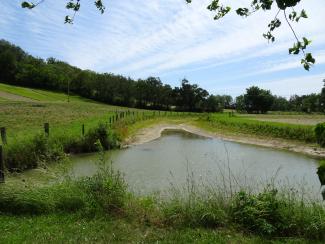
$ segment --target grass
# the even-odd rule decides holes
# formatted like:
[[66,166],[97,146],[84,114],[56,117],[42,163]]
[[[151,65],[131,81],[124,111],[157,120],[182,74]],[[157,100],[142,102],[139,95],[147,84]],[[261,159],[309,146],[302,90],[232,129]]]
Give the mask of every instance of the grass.
[[191,243],[227,243],[231,242],[246,243],[260,243],[265,240],[259,237],[252,236],[227,230],[214,230],[183,228],[185,229],[158,228],[151,226],[140,226],[137,222],[126,219],[103,217],[97,216],[91,219],[80,218],[78,214],[63,215],[57,214],[38,216],[33,217],[29,216],[19,217],[0,215],[0,228],[4,230],[0,237],[0,243],[97,243]]
[[[55,92],[38,89],[34,89],[22,87],[15,86],[6,84],[0,83],[0,91],[20,96],[31,99],[37,101],[41,101],[50,102],[48,101],[56,102],[60,101],[61,102],[66,102],[68,98],[66,93]],[[70,101],[91,101],[89,100],[79,96],[73,95],[70,96]]]
[[314,131],[315,126],[307,125],[299,125],[284,123],[273,122],[263,121],[258,121],[253,119],[249,119],[244,117],[236,116],[229,117],[228,114],[214,114],[205,117],[200,120],[197,124],[202,126],[206,128],[213,129],[220,131],[224,133],[228,132],[245,134],[272,138],[277,138],[293,140],[300,141],[306,143],[316,143],[316,139]]

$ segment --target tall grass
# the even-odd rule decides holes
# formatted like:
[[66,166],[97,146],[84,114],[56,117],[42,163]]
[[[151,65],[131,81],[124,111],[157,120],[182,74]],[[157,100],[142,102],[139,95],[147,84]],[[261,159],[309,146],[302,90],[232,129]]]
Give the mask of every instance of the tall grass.
[[213,115],[206,116],[201,119],[208,121],[210,126],[215,127],[221,129],[231,130],[237,132],[256,135],[273,137],[287,139],[291,139],[311,143],[317,142],[314,131],[314,126],[304,125],[298,125],[282,123],[262,121],[257,121],[252,119],[248,119],[235,116],[231,117],[225,114],[215,114]]

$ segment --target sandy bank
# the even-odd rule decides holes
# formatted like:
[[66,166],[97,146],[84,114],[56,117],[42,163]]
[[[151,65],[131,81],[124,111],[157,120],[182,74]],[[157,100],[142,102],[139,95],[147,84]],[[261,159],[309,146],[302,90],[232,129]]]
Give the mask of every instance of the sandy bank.
[[272,148],[290,151],[300,153],[314,157],[321,158],[325,158],[325,149],[317,147],[311,144],[300,144],[296,142],[279,139],[275,139],[267,138],[263,139],[251,137],[246,137],[234,135],[233,136],[223,135],[219,133],[215,133],[207,131],[203,129],[187,124],[172,124],[161,123],[139,130],[134,136],[127,139],[125,143],[126,146],[133,145],[137,145],[145,143],[151,141],[160,137],[162,132],[167,129],[178,129],[182,130],[202,136],[213,138],[217,138],[229,141],[235,142]]

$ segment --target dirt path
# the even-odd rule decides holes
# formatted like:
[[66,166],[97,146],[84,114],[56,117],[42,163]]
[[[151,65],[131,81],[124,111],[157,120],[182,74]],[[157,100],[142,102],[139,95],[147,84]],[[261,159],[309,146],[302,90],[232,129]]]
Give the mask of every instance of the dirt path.
[[160,123],[140,130],[132,137],[127,139],[125,143],[126,146],[133,145],[137,145],[145,143],[151,141],[160,137],[163,130],[170,129],[179,129],[202,136],[213,138],[217,138],[229,141],[235,142],[272,148],[291,151],[308,155],[314,157],[321,158],[325,158],[325,149],[317,147],[315,147],[311,144],[300,144],[293,141],[288,141],[280,139],[269,139],[271,138],[262,139],[250,137],[236,136],[232,136],[224,135],[217,133],[210,132],[200,128],[185,123],[183,124],[172,124]]
[[6,100],[15,101],[31,102],[35,101],[35,100],[25,97],[21,96],[6,92],[0,91],[0,97],[6,99]]

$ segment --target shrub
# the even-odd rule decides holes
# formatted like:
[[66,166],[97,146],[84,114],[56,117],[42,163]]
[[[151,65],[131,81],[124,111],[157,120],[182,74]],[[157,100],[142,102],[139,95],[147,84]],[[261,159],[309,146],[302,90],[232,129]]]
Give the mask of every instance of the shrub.
[[64,158],[66,153],[77,153],[94,152],[98,151],[97,141],[99,141],[102,147],[106,150],[118,147],[120,139],[116,132],[113,130],[109,130],[105,124],[99,124],[96,128],[90,129],[85,136],[70,137],[66,135],[55,135],[48,137],[43,134],[38,134],[30,139],[26,139],[23,141],[16,141],[13,143],[5,146],[5,164],[8,171],[23,171],[29,169],[36,168],[42,164],[46,164],[52,162],[57,162]]
[[44,135],[40,134],[33,137],[32,139],[23,141],[17,141],[13,144],[5,146],[5,155],[4,159],[6,167],[9,171],[22,171],[24,170],[38,167],[40,163],[58,161],[65,157],[62,145],[55,141],[51,141]]
[[279,224],[282,224],[281,217],[279,211],[279,207],[280,203],[276,197],[278,191],[274,190],[269,191],[265,191],[257,195],[251,195],[241,190],[235,197],[233,201],[232,208],[232,215],[234,222],[239,224],[250,231],[255,232],[259,234],[268,235],[274,234],[277,230]]
[[78,183],[82,189],[86,192],[89,197],[90,206],[95,211],[99,209],[105,212],[109,213],[113,213],[120,212],[125,205],[126,200],[128,196],[126,183],[123,178],[119,172],[115,172],[111,169],[97,174],[92,177],[84,178]]
[[82,153],[92,152],[96,152],[98,151],[98,147],[96,144],[97,141],[99,141],[103,149],[108,150],[112,148],[115,148],[119,146],[119,142],[120,140],[115,131],[111,130],[104,124],[99,124],[96,128],[90,129],[83,137],[81,136],[69,141],[65,146],[64,149],[65,152]]
[[325,161],[323,160],[322,160],[319,162],[320,166],[318,168],[317,172],[319,179],[321,183],[321,185],[325,185]]
[[288,198],[288,194],[283,194],[279,196],[278,191],[273,189],[271,190],[267,189],[256,195],[249,194],[243,191],[239,192],[233,200],[231,214],[234,222],[243,228],[252,232],[262,235],[285,237],[301,237],[313,239],[324,240],[325,238],[325,211],[323,206],[315,202],[311,203],[303,202],[306,200],[298,199],[294,196]]
[[325,145],[325,123],[320,123],[316,125],[315,130],[315,134],[317,142],[320,146],[324,147]]

